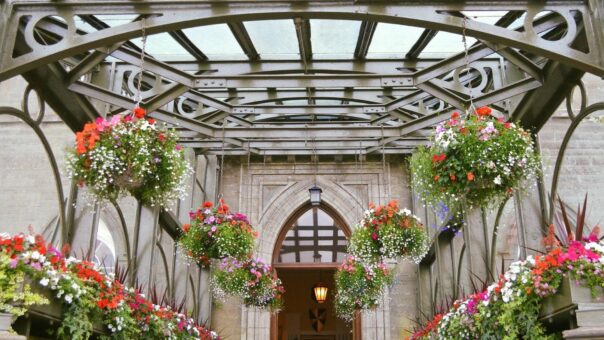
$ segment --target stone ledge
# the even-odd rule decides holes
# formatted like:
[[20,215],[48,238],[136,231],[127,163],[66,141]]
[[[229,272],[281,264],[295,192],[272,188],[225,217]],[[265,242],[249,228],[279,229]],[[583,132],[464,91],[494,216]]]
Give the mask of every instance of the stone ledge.
[[604,327],[581,327],[576,329],[564,331],[563,334],[564,339],[587,339],[600,340],[604,340]]

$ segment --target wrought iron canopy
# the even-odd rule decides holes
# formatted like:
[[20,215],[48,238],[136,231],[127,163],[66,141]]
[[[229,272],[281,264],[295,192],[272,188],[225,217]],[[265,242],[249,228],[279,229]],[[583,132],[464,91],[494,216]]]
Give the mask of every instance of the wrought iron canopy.
[[[407,153],[426,141],[427,129],[447,118],[450,111],[467,109],[472,99],[475,106],[489,105],[537,129],[554,110],[556,88],[564,88],[564,77],[555,76],[568,72],[570,81],[586,72],[604,76],[604,7],[601,1],[479,1],[330,1],[254,1],[168,1],[9,0],[2,5],[0,81],[21,73],[74,130],[95,116],[116,113],[133,108],[141,55],[140,40],[143,30],[150,35],[142,80],[142,104],[154,117],[180,129],[183,144],[209,154],[310,155],[313,147],[318,155],[386,153]],[[545,108],[534,93],[541,93],[541,101],[551,98],[552,104]],[[468,51],[463,53],[462,34],[467,35]]]

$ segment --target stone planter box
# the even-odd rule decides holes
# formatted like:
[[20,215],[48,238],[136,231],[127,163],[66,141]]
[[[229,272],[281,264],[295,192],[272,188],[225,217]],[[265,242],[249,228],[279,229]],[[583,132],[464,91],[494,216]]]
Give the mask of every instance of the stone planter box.
[[546,298],[542,302],[542,306],[540,314],[540,320],[549,328],[555,326],[556,330],[571,329],[579,327],[587,327],[604,325],[604,303],[596,299],[592,298],[590,288],[580,285],[578,285],[568,277],[564,277],[559,290],[556,295]]
[[8,313],[0,312],[0,340],[24,340],[25,337],[18,335],[14,332],[12,328],[12,324],[15,318],[12,314]]
[[[44,305],[36,305],[29,308],[25,315],[17,319],[13,327],[15,331],[21,334],[28,334],[31,332],[35,333],[41,328],[57,328],[62,319],[63,309],[64,308],[62,303],[56,299],[53,293],[50,289],[42,287],[35,282],[30,282],[31,290],[45,297],[51,303]],[[93,324],[93,333],[99,335],[108,333],[103,324],[97,322]],[[37,337],[47,335],[43,333],[44,335],[41,334]],[[0,336],[0,340],[5,339]]]

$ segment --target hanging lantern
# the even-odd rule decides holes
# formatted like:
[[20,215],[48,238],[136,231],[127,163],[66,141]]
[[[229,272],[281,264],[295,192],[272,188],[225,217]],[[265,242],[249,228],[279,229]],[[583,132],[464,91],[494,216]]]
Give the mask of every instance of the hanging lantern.
[[316,283],[313,288],[314,296],[314,300],[319,303],[323,303],[326,301],[327,297],[328,288],[321,282]]
[[310,197],[310,201],[312,206],[316,206],[320,205],[321,201],[321,196],[322,190],[318,187],[315,184],[313,187],[309,189]]

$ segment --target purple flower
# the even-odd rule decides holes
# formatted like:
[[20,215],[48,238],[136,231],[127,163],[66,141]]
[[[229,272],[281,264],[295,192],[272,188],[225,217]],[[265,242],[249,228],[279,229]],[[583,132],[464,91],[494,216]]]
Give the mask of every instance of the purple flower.
[[9,266],[11,269],[15,269],[18,263],[18,261],[15,257],[14,259],[11,259]]
[[233,218],[236,220],[243,221],[247,223],[247,216],[243,214],[239,213],[237,213],[233,215]]
[[211,232],[214,232],[212,233],[216,232],[217,229],[216,226],[214,226],[211,228]]

